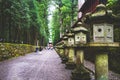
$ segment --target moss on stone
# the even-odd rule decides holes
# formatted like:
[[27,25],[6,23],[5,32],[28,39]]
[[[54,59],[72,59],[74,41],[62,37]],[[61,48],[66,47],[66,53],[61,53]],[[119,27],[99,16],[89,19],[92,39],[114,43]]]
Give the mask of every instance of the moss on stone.
[[15,57],[22,56],[26,54],[34,51],[35,50],[34,46],[26,44],[18,44],[4,43],[0,43],[0,61],[1,61]]
[[75,69],[72,73],[72,80],[90,80],[90,72],[86,69],[85,68],[83,65],[81,65]]

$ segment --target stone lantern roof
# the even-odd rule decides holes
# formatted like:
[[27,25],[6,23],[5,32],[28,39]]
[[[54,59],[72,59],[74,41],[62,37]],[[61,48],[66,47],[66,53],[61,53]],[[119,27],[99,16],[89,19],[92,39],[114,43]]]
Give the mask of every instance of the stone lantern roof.
[[83,24],[80,22],[78,22],[77,27],[75,27],[73,28],[73,32],[76,32],[74,33],[79,32],[81,31],[82,32],[88,32],[88,31],[84,26],[83,28]]
[[75,34],[70,32],[66,35],[69,37],[73,37],[74,35]]
[[111,23],[115,22],[116,16],[114,15],[113,14],[111,10],[107,10],[106,6],[103,4],[99,4],[96,8],[94,12],[92,13],[90,13],[86,14],[86,18],[85,23],[105,23],[103,22]]
[[64,43],[65,42],[61,41],[57,43],[56,46],[59,45],[63,45]]
[[64,36],[63,34],[63,40],[67,40],[68,38],[69,37],[65,34]]

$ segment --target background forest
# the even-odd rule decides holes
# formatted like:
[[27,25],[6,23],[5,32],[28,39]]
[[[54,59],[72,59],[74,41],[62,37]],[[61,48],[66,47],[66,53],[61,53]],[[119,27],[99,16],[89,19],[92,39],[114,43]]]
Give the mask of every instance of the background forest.
[[[61,33],[63,34],[67,31],[65,30],[69,30],[72,25],[73,25],[76,20],[77,22],[78,4],[78,0],[0,0],[0,42],[19,43],[36,44],[37,39],[38,40],[40,41],[40,45],[44,45],[47,44],[48,41],[49,43],[50,33],[49,29],[52,28],[51,33],[53,43],[56,43],[59,39],[61,35]],[[120,11],[119,9],[120,5],[120,1],[118,0],[108,0],[107,8],[108,6],[108,8],[113,10],[113,13],[116,15],[120,15]],[[120,28],[117,27],[115,30],[115,41],[120,41],[120,35],[119,37],[120,32]],[[52,14],[49,14],[49,5],[52,5],[56,8],[54,9]],[[48,16],[51,15],[52,15],[52,19],[50,24],[51,26],[52,27],[48,28],[48,23],[51,21],[48,21]],[[115,25],[118,26],[120,25]]]
[[47,17],[48,13],[47,10],[49,2],[49,0],[0,0],[0,41],[3,42],[16,43],[20,43],[35,44],[37,40],[40,40],[41,43],[40,44],[42,45],[46,43],[47,42],[48,42],[49,33],[48,30],[48,24],[47,26],[48,22]]

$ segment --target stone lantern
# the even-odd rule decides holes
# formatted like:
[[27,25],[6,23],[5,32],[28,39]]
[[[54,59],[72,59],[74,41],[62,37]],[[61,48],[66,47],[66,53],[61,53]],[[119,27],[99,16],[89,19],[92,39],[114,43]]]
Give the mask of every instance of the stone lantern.
[[73,29],[75,34],[75,43],[76,45],[81,44],[86,44],[87,40],[86,35],[88,34],[86,34],[88,30],[85,28],[81,26],[83,26],[81,22],[79,22],[77,27],[76,27]]
[[78,22],[77,26],[74,28],[73,29],[73,30],[75,34],[75,38],[74,36],[75,42],[75,49],[76,63],[76,67],[74,71],[72,73],[72,80],[90,80],[90,76],[89,72],[84,66],[84,50],[86,49],[87,39],[87,34],[88,30],[84,27],[82,26],[84,26],[82,22]]
[[65,35],[63,35],[63,39],[64,45],[63,44],[64,50],[64,56],[62,58],[62,63],[66,63],[68,60],[68,53],[69,51],[67,46],[68,44],[68,37],[65,33]]
[[74,69],[75,67],[75,56],[74,43],[74,33],[70,32],[67,34],[68,38],[68,45],[67,46],[69,51],[67,52],[69,52],[68,55],[68,62],[66,64],[66,68],[69,69]]
[[61,58],[65,57],[64,56],[64,45],[63,47],[64,43],[61,38],[61,42],[60,40],[56,45],[56,48],[55,49],[57,53],[58,53]]
[[[75,39],[75,43],[76,47],[75,45],[76,49],[75,48],[76,52],[76,58],[79,58],[81,60],[77,60],[80,61],[79,63],[83,64],[84,60],[84,49],[79,47],[84,47],[84,44],[88,43],[87,42],[87,34],[88,30],[84,27],[83,28],[83,23],[82,22],[78,22],[77,28],[76,26],[73,30],[75,34],[74,39]],[[76,62],[77,62],[77,61],[76,61]]]
[[93,26],[90,26],[90,32],[91,30],[90,34],[91,32],[90,36],[92,37],[91,42],[104,43],[110,43],[114,42],[114,38],[112,37],[114,37],[113,30],[114,28],[113,23],[115,18],[114,17],[111,10],[107,10],[105,5],[102,4],[98,5],[94,13],[87,15],[87,19],[89,18],[89,20],[86,20],[86,24],[87,23],[91,25]]
[[99,4],[96,8],[94,12],[92,13],[86,14],[86,20],[84,21],[88,26],[89,24],[90,35],[91,39],[90,43],[87,44],[90,50],[91,47],[92,51],[94,51],[96,57],[95,58],[95,77],[96,79],[94,80],[109,80],[108,77],[108,52],[110,52],[110,48],[114,48],[119,47],[119,43],[115,43],[114,41],[114,37],[113,30],[114,29],[113,24],[115,20],[115,18],[112,13],[112,11],[108,10],[107,9],[105,5],[103,4]]

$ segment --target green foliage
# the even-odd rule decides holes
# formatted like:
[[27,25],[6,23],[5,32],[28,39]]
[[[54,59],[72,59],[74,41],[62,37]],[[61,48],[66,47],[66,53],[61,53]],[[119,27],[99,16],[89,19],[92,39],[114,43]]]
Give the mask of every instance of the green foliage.
[[[60,38],[60,33],[65,33],[66,29],[70,29],[71,25],[72,23],[73,25],[73,22],[76,16],[77,16],[76,11],[77,13],[77,6],[76,8],[77,4],[77,0],[54,0],[54,1],[56,5],[57,6],[55,11],[53,15],[52,25],[53,27],[53,42],[57,42],[55,41]],[[60,26],[62,30],[60,31]],[[60,17],[55,17],[58,16]],[[57,30],[58,28],[59,30]],[[57,21],[59,22],[56,22]]]
[[118,0],[108,0],[108,2],[107,6],[111,6]]
[[113,10],[113,13],[116,14],[120,14],[120,8],[119,10],[120,4],[120,0],[108,0],[108,2],[107,7],[112,10]]
[[60,29],[59,16],[56,15],[58,15],[58,11],[56,11],[55,13],[54,11],[52,22],[52,39],[55,44],[56,42],[60,37]]
[[0,12],[0,37],[1,41],[8,42],[20,43],[22,42],[26,43],[35,44],[38,39],[42,44],[41,38],[44,37],[45,37],[43,41],[47,41],[48,39],[49,34],[48,31],[48,27],[47,22],[48,24],[47,17],[48,13],[47,11],[49,0],[1,0],[0,3],[0,9],[1,7]]

